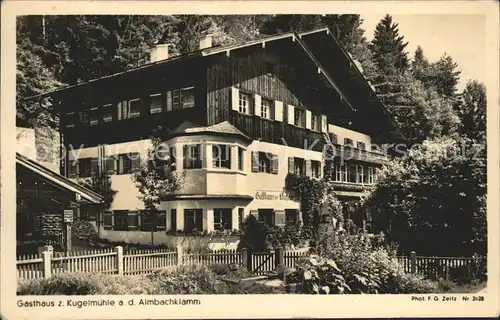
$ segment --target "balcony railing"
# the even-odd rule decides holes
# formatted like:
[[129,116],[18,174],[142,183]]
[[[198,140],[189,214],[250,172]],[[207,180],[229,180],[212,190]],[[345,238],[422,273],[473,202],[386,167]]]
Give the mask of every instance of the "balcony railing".
[[349,146],[341,145],[337,144],[333,144],[333,155],[331,152],[332,150],[330,146],[329,152],[324,155],[327,157],[332,156],[346,161],[351,160],[359,161],[368,163],[383,164],[387,162],[388,158],[385,154],[377,152],[370,151],[359,149]]
[[375,185],[367,184],[356,183],[342,182],[330,182],[331,186],[337,191],[349,191],[362,192],[366,192],[373,188],[374,186]]

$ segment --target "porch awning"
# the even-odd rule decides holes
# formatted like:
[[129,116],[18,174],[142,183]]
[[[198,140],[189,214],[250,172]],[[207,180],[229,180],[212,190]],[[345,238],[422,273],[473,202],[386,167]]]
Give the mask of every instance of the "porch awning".
[[35,175],[41,178],[50,182],[58,187],[73,193],[80,195],[82,199],[94,204],[99,204],[103,202],[103,197],[95,192],[84,187],[75,182],[74,182],[67,178],[54,172],[40,164],[24,156],[19,153],[16,153],[16,164],[21,166],[33,173]]

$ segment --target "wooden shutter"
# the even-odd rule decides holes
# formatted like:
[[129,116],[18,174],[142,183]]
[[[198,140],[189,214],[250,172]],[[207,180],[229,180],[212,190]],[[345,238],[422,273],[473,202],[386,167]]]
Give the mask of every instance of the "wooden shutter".
[[122,102],[118,102],[117,105],[117,120],[121,120],[122,118]]
[[327,132],[328,125],[327,120],[327,116],[325,115],[321,115],[321,132]]
[[231,90],[231,98],[232,110],[237,111],[239,111],[239,89],[234,87],[232,87]]
[[259,153],[255,151],[252,151],[252,172],[258,172],[259,170]]
[[166,108],[167,112],[170,111],[172,111],[172,91],[167,91],[166,98]]
[[274,112],[275,112],[274,116],[274,120],[282,122],[283,120],[283,102],[279,101],[274,101]]
[[312,175],[312,165],[311,160],[306,160],[305,163],[305,172],[306,176],[311,177]]
[[288,160],[288,171],[289,173],[293,173],[295,172],[294,167],[294,159],[293,157],[289,157]]
[[273,154],[272,163],[272,169],[271,173],[274,174],[278,174],[278,170],[279,162],[278,156],[277,154]]
[[262,116],[261,111],[261,105],[262,101],[261,100],[261,96],[257,94],[254,94],[254,113],[255,115],[260,117]]
[[130,230],[134,230],[138,229],[139,226],[138,221],[138,212],[136,211],[128,211],[127,216],[127,221],[128,229]]
[[312,114],[310,110],[306,110],[306,123],[305,125],[306,129],[311,129],[312,119]]
[[106,169],[106,173],[109,175],[111,175],[115,173],[116,168],[116,160],[114,156],[108,156],[105,160]]
[[294,107],[293,105],[289,105],[287,106],[288,120],[288,124],[294,125]]
[[111,229],[113,226],[113,220],[112,211],[104,211],[103,214],[103,227],[106,229]]

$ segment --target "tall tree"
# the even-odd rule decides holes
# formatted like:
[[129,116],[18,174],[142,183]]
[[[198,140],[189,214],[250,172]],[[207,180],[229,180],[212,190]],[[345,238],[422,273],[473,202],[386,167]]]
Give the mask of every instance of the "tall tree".
[[411,63],[411,70],[412,74],[415,78],[423,83],[427,87],[431,87],[430,81],[431,71],[430,64],[428,60],[425,56],[422,47],[418,46],[415,52],[413,61]]
[[431,64],[432,74],[430,80],[432,87],[440,94],[446,97],[452,97],[456,94],[457,86],[461,72],[458,68],[458,64],[453,60],[451,56],[445,54],[436,62]]
[[461,120],[460,133],[472,139],[485,141],[486,135],[487,103],[486,105],[486,89],[484,85],[475,80],[468,82],[461,96],[461,100],[457,107],[457,112],[460,119]]
[[372,42],[370,47],[373,53],[373,57],[379,69],[385,74],[402,73],[408,69],[409,63],[407,54],[404,50],[409,42],[404,42],[404,37],[399,34],[398,24],[393,21],[391,15],[387,15],[377,24]]
[[309,30],[320,27],[324,26],[321,15],[291,15],[288,14],[284,15],[274,15],[264,22],[261,30],[263,34],[274,34],[287,32],[292,31],[300,31]]
[[333,34],[335,36],[348,52],[353,53],[357,45],[368,42],[367,41],[364,35],[365,30],[361,28],[362,22],[364,21],[360,17],[360,15],[354,14],[340,14],[338,15],[325,15],[321,17],[321,22],[325,25],[329,27]]
[[139,198],[144,204],[146,211],[151,222],[151,244],[154,244],[154,228],[156,227],[158,218],[158,208],[162,200],[163,200],[172,193],[180,189],[184,181],[184,175],[172,169],[173,155],[166,155],[169,149],[158,136],[151,137],[152,147],[148,150],[148,154],[146,160],[142,161],[139,170],[133,173],[132,180],[140,192]]

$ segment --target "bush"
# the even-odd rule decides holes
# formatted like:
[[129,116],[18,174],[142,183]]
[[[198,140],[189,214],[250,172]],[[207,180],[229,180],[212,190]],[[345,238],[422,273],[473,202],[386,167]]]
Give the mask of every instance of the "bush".
[[78,240],[90,241],[94,241],[97,239],[98,235],[96,230],[94,226],[90,222],[81,220],[75,220],[72,225],[72,238]]
[[55,275],[48,279],[37,279],[20,281],[17,291],[17,295],[85,295],[100,294],[104,288],[103,287],[100,276],[74,273],[76,274],[63,274]]
[[370,236],[364,233],[358,233],[353,235],[339,234],[331,234],[328,236],[320,239],[318,248],[321,255],[336,262],[352,292],[353,293],[427,293],[437,291],[437,284],[419,275],[411,274],[406,274],[397,260],[395,251],[381,246]]

